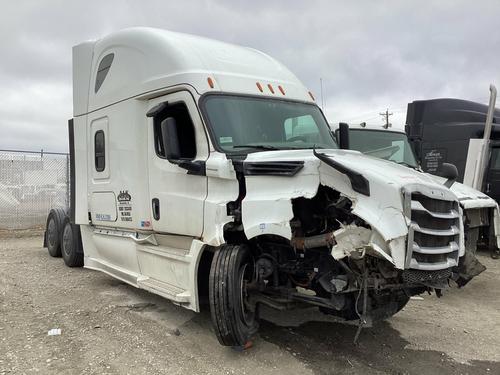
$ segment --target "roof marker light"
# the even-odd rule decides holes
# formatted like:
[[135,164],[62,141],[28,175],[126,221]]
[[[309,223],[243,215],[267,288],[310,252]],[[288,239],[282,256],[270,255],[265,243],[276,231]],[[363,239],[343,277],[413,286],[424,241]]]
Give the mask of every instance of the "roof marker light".
[[313,101],[315,101],[315,97],[313,95],[311,91],[308,92],[310,97],[311,97]]
[[282,86],[280,85],[279,84],[278,88],[282,94],[283,95],[285,95],[285,92]]
[[267,85],[271,93],[274,94],[275,93],[273,88],[271,84],[269,84]]
[[263,91],[262,85],[258,82],[256,82],[256,85],[260,92],[264,92]]
[[209,87],[213,89],[214,87],[214,83],[211,77],[208,77],[207,80]]

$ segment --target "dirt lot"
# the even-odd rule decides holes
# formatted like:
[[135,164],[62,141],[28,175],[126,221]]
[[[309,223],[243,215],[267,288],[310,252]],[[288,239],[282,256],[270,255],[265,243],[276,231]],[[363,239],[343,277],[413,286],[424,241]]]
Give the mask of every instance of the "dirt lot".
[[[440,299],[430,295],[413,301],[399,314],[387,321],[363,330],[358,347],[352,343],[356,327],[338,323],[313,310],[282,314],[265,310],[260,332],[251,349],[241,352],[219,346],[211,330],[209,312],[195,314],[156,296],[121,283],[103,274],[84,269],[70,269],[65,267],[61,259],[50,258],[41,245],[41,237],[10,237],[0,233],[0,374],[161,374],[340,374],[500,374],[500,262],[484,256],[480,259],[489,269],[462,290],[450,290]],[[47,331],[59,327],[62,331],[61,336],[48,336]]]

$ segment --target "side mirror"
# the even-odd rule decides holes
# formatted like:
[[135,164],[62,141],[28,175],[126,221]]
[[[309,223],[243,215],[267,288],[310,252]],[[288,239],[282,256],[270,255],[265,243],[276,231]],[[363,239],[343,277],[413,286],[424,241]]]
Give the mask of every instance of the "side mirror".
[[177,131],[176,121],[173,117],[169,117],[161,122],[160,126],[162,138],[163,145],[165,149],[166,156],[168,160],[179,160],[181,156],[180,153],[180,146]]
[[447,180],[444,184],[446,187],[451,188],[451,187],[454,183],[458,177],[458,172],[457,168],[454,164],[448,163],[443,163],[439,171],[441,176],[447,178]]
[[346,123],[341,122],[340,124],[339,122],[339,130],[337,134],[338,136],[338,141],[340,149],[349,149],[349,125]]

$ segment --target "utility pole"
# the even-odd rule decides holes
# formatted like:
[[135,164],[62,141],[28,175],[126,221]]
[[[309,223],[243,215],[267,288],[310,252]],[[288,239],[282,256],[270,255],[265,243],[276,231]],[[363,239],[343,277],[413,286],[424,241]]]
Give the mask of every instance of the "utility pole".
[[384,127],[386,129],[392,126],[391,122],[390,124],[389,121],[389,117],[393,115],[393,112],[389,113],[388,109],[385,110],[387,111],[380,113],[379,113],[384,119],[385,122]]

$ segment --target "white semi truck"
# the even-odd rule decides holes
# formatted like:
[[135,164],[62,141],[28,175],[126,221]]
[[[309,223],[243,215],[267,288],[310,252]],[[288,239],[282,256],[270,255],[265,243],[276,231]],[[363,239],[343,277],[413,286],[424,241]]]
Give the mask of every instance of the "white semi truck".
[[245,345],[258,328],[259,306],[264,304],[282,310],[304,306],[318,306],[323,312],[362,322],[388,317],[400,310],[412,296],[426,291],[439,293],[458,277],[457,266],[465,251],[461,208],[455,193],[432,178],[405,167],[337,147],[324,116],[310,92],[286,67],[262,52],[199,37],[148,28],[134,28],[117,32],[99,40],[82,43],[73,48],[73,119],[69,121],[71,173],[71,201],[68,217],[63,210],[52,210],[47,220],[46,243],[51,255],[63,257],[67,265],[95,269],[135,286],[160,295],[186,308],[199,312],[201,297],[208,296],[214,330],[222,345],[236,346]]

